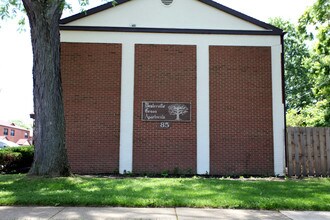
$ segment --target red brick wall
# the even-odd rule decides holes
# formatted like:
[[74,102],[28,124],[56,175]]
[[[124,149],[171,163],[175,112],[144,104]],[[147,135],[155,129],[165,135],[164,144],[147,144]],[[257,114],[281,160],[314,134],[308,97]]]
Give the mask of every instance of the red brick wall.
[[119,167],[119,145],[120,123],[120,90],[121,68],[121,44],[92,44],[70,43],[61,43],[61,50],[62,55],[61,59],[62,77],[64,97],[64,102],[66,125],[66,132],[69,161],[73,172],[78,173],[107,173],[116,171]]
[[238,174],[273,174],[273,145],[272,112],[271,55],[271,48],[267,47],[233,47],[211,46],[210,49],[210,134],[211,174],[223,174],[227,175]]
[[[25,133],[28,133],[28,137],[30,136],[30,131],[24,130],[17,128],[6,126],[0,125],[0,136],[6,136],[9,141],[16,143],[21,139],[29,139],[27,138],[25,138]],[[4,130],[5,128],[8,129],[8,135],[6,135],[4,134]],[[11,136],[11,130],[14,130],[15,132],[14,136]]]
[[[134,102],[134,134],[133,157],[133,172],[140,173],[160,173],[166,170],[173,172],[177,167],[180,172],[196,171],[196,46],[154,45],[136,45],[135,50],[135,85],[134,89],[135,93]],[[191,122],[183,123],[172,123],[171,128],[164,130],[158,129],[160,122],[146,122],[141,120],[141,115],[142,101],[191,102],[192,106]]]

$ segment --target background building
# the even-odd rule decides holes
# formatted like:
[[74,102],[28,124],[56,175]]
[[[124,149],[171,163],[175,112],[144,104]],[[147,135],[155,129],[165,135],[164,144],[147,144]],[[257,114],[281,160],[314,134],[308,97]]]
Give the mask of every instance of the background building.
[[[0,121],[0,136],[4,136],[9,141],[16,143],[18,142],[23,143],[23,139],[28,141],[30,138],[30,132],[29,130],[15,125],[15,123],[13,123],[5,121]],[[24,143],[26,143],[25,141]],[[22,144],[18,144],[20,145]]]

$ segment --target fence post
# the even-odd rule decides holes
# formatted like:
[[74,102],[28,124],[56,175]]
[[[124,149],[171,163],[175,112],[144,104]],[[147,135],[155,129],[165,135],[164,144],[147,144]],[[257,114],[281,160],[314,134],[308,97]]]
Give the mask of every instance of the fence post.
[[326,138],[326,142],[327,158],[327,175],[330,176],[330,128],[326,128],[326,133],[325,131]]
[[289,127],[288,129],[287,127],[287,155],[288,171],[288,176],[293,176],[293,163],[292,146],[295,146],[292,143],[292,138],[293,128]]
[[314,158],[313,156],[314,162],[315,171],[314,175],[318,176],[320,175],[320,171],[319,154],[319,138],[318,131],[317,129],[313,129],[313,148]]
[[307,153],[306,140],[305,136],[306,138],[306,128],[300,128],[300,132],[299,135],[300,133],[301,147],[300,149],[301,151],[302,170],[302,175],[305,176],[307,175],[307,168],[306,159]]
[[312,156],[313,151],[312,140],[312,128],[306,128],[306,137],[307,141],[306,148],[308,149],[306,149],[308,153],[308,163],[307,161],[308,167],[308,174],[307,174],[308,176],[313,175],[314,175],[314,168]]
[[325,155],[326,148],[325,141],[325,130],[324,128],[320,128],[319,132],[320,146],[320,161],[321,169],[320,167],[321,174],[322,176],[326,176],[327,171],[326,169],[327,163],[326,165],[325,157],[326,153]]
[[295,174],[296,176],[300,176],[301,174],[301,170],[300,157],[299,159],[300,155],[300,143],[298,135],[299,135],[299,128],[294,128],[294,136],[295,152]]

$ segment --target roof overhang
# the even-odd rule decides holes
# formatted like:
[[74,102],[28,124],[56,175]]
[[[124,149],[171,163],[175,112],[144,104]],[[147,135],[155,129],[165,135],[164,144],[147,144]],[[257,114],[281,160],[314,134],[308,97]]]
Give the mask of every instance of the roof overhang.
[[243,35],[283,35],[283,30],[280,29],[274,26],[258,20],[249,16],[218,3],[211,0],[197,0],[197,1],[235,17],[241,19],[241,20],[262,28],[261,30],[221,29],[179,28],[169,28],[147,27],[126,27],[94,25],[75,25],[74,21],[75,22],[80,19],[86,18],[90,16],[108,9],[114,8],[125,3],[135,1],[133,0],[116,0],[116,5],[110,2],[88,10],[71,16],[60,20],[60,30],[81,31],[96,31],[119,32],[129,32],[152,33],[174,33],[181,34],[179,33],[192,34],[220,34]]

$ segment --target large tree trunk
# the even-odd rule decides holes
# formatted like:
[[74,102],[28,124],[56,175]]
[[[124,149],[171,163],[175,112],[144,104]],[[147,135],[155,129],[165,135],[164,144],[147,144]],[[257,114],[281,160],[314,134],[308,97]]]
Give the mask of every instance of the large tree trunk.
[[33,90],[34,100],[35,122],[34,135],[35,151],[34,162],[29,173],[30,175],[47,176],[69,176],[70,172],[65,143],[65,127],[61,80],[60,67],[60,44],[59,21],[63,8],[64,0],[22,0],[28,16],[31,30],[31,37],[33,53]]

